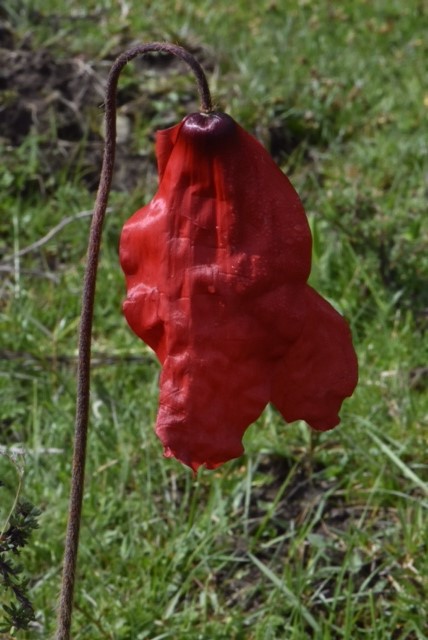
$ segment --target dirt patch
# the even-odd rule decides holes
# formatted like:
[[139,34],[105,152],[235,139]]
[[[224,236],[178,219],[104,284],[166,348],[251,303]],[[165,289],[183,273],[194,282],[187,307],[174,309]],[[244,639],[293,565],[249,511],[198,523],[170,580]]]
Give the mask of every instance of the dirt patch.
[[[0,23],[0,142],[5,149],[4,156],[7,163],[13,166],[13,149],[24,145],[30,134],[37,140],[37,175],[30,177],[24,188],[20,184],[20,194],[37,189],[48,191],[52,176],[64,170],[78,175],[91,191],[97,187],[103,152],[103,136],[102,132],[104,91],[109,67],[120,50],[111,52],[108,59],[93,62],[81,56],[59,60],[49,49],[33,50],[27,42],[16,44],[17,38],[6,22]],[[154,128],[164,128],[177,122],[186,112],[197,109],[196,91],[183,91],[172,105],[167,96],[173,83],[168,83],[167,79],[185,72],[185,65],[170,55],[146,57],[135,62],[138,79],[128,78],[120,85],[117,98],[118,110],[118,145],[113,188],[117,190],[133,191],[149,171],[154,172],[155,163],[150,141],[154,138]],[[147,139],[139,142],[133,139],[133,130],[142,123],[146,123]],[[208,57],[197,52],[198,59],[205,58],[205,67],[210,68]],[[163,114],[158,112],[161,98]],[[121,51],[131,44],[124,43]]]

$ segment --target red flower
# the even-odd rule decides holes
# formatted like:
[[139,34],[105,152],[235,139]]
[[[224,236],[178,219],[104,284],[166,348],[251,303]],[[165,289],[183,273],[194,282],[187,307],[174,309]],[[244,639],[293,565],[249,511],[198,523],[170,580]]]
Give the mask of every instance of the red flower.
[[204,463],[210,469],[243,453],[241,439],[247,427],[257,419],[270,400],[288,421],[304,419],[315,429],[327,430],[339,424],[338,412],[344,398],[352,394],[357,381],[357,363],[347,322],[306,283],[311,265],[311,236],[304,209],[294,188],[263,147],[225,113],[191,114],[178,125],[157,134],[159,189],[151,202],[126,221],[121,238],[120,256],[129,291],[123,310],[130,326],[156,353],[162,365],[159,406],[156,429],[167,456],[174,456],[195,470]]

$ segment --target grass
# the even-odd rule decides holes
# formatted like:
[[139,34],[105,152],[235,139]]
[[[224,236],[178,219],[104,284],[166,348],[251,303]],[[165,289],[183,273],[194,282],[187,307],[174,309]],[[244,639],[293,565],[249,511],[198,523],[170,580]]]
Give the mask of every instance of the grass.
[[[427,10],[418,0],[331,3],[320,1],[258,2],[156,2],[143,10],[136,1],[71,3],[20,1],[4,5],[18,45],[30,31],[33,49],[45,47],[60,59],[78,55],[98,63],[135,40],[167,39],[201,49],[217,101],[270,148],[299,191],[309,215],[314,237],[312,284],[344,312],[351,324],[360,361],[360,382],[355,395],[344,404],[341,428],[323,435],[310,434],[305,424],[285,425],[270,407],[245,436],[246,455],[213,472],[202,470],[197,477],[174,461],[164,460],[152,427],[156,414],[158,366],[151,353],[130,334],[119,311],[125,288],[117,263],[117,244],[122,222],[155,191],[148,134],[186,114],[194,90],[190,78],[174,71],[163,80],[151,69],[129,66],[121,86],[152,99],[150,118],[141,111],[129,142],[135,152],[148,153],[148,172],[130,192],[115,187],[105,228],[96,304],[91,431],[73,638],[147,639],[320,640],[420,640],[428,638],[428,542],[427,385],[428,233],[426,211],[427,145],[426,141],[427,91],[425,80]],[[89,217],[71,222],[40,248],[15,257],[68,216],[91,209],[93,198],[87,187],[84,161],[46,173],[46,144],[54,137],[56,114],[51,112],[51,130],[33,131],[16,147],[3,143],[1,242],[14,259],[2,261],[0,446],[26,448],[24,495],[42,509],[40,526],[22,556],[38,618],[33,630],[16,634],[20,638],[47,638],[53,632],[66,518],[74,410],[76,334]],[[0,456],[0,478],[3,482],[0,521],[7,516],[18,481],[8,459]],[[83,159],[91,134],[78,147]]]

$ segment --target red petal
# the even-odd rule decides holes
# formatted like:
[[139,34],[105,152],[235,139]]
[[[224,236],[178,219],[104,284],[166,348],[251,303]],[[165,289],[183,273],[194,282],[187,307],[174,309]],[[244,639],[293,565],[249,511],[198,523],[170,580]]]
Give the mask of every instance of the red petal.
[[352,344],[351,335],[347,322],[328,302],[308,286],[306,290],[306,319],[300,336],[285,353],[274,373],[271,400],[289,423],[299,419],[305,420],[312,428],[319,430],[329,430],[340,422],[338,412],[344,399],[352,394],[356,384],[358,374],[356,357]]
[[120,256],[129,292],[123,310],[132,329],[155,350],[162,364],[157,432],[163,443],[166,457],[173,455],[195,470],[203,463],[210,468],[242,454],[242,437],[246,428],[257,418],[271,397],[287,420],[307,419],[314,428],[329,428],[338,422],[337,412],[344,397],[350,394],[356,382],[356,362],[346,322],[321,298],[305,284],[310,271],[311,239],[305,213],[295,190],[260,144],[225,114],[194,114],[172,129],[158,133],[157,146],[160,186],[153,200],[126,222],[121,239]]

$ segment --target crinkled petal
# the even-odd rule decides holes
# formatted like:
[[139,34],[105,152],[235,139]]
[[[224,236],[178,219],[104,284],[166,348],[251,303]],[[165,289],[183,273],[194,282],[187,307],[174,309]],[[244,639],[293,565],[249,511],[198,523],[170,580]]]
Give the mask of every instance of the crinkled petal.
[[241,454],[244,430],[255,421],[271,399],[287,420],[304,419],[316,429],[330,428],[337,423],[340,404],[356,385],[356,361],[347,324],[340,315],[306,284],[311,263],[311,238],[307,219],[296,191],[262,146],[225,114],[192,114],[180,124],[156,135],[160,187],[151,202],[132,216],[124,226],[120,246],[120,260],[126,277],[128,294],[123,307],[129,326],[154,350],[163,365],[156,431],[164,446],[165,456],[174,456],[195,470],[204,463],[210,469]]

